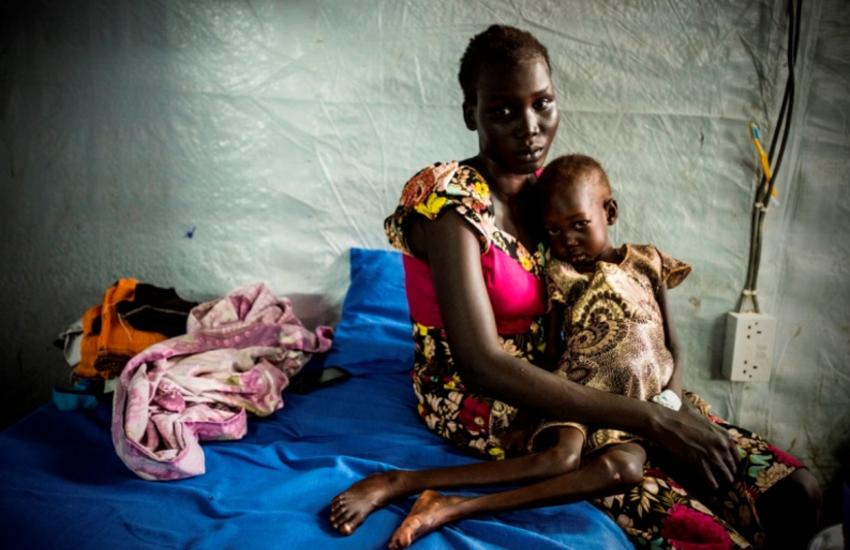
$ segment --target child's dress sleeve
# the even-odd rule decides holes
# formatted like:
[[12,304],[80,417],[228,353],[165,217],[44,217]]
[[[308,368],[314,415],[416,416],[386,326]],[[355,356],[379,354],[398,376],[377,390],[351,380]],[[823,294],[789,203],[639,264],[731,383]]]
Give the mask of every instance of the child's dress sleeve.
[[660,251],[657,248],[655,249],[659,259],[659,268],[660,282],[663,282],[668,289],[676,288],[690,273],[692,269],[690,265],[686,263],[671,257]]
[[384,228],[391,245],[406,254],[411,254],[405,236],[405,231],[410,220],[415,216],[422,216],[433,221],[446,212],[454,210],[459,213],[475,232],[481,246],[482,253],[487,251],[492,241],[492,235],[495,228],[489,186],[476,170],[453,161],[449,163],[438,163],[421,170],[406,183],[396,210],[384,222]]

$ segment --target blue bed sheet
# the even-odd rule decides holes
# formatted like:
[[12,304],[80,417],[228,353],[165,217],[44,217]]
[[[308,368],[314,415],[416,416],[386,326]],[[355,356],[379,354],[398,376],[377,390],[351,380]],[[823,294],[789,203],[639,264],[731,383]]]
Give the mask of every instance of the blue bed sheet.
[[[451,448],[427,430],[414,413],[414,400],[407,374],[394,369],[358,375],[345,382],[304,395],[284,394],[286,408],[265,419],[251,419],[247,435],[240,441],[204,443],[207,474],[186,480],[167,482],[143,481],[130,472],[114,454],[109,432],[109,404],[85,411],[60,411],[49,404],[0,434],[0,526],[6,548],[313,548],[383,548],[414,500],[401,500],[373,514],[350,538],[337,535],[327,523],[328,506],[333,496],[367,474],[385,469],[453,465],[471,462],[477,459]],[[606,516],[585,502],[488,516],[462,521],[424,537],[413,548],[632,548],[619,528]]]

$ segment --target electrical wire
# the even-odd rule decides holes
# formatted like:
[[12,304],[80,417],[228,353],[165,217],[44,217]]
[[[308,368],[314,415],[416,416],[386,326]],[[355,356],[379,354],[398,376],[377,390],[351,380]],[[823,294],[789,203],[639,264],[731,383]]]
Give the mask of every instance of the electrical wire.
[[[762,170],[762,176],[755,192],[751,223],[749,260],[745,282],[738,304],[738,312],[742,311],[746,300],[749,299],[756,313],[760,312],[757,293],[757,285],[762,249],[762,242],[764,218],[774,192],[776,179],[781,166],[790,133],[795,94],[795,66],[799,42],[802,0],[797,0],[796,7],[793,0],[788,0],[787,6],[788,18],[788,41],[787,54],[788,72],[783,99],[768,153],[772,167],[769,171]],[[776,147],[780,132],[782,136],[778,151]]]

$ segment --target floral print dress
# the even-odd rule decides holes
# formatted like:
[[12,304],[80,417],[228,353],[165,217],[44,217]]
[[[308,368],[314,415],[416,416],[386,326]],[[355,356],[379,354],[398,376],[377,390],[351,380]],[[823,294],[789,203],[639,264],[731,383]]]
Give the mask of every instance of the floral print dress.
[[[406,183],[397,209],[384,223],[390,243],[405,254],[406,275],[415,268],[424,269],[413,259],[404,234],[406,224],[412,216],[423,216],[433,220],[450,209],[460,214],[476,233],[482,249],[482,268],[488,254],[498,254],[496,261],[520,271],[540,287],[540,295],[525,304],[524,311],[512,312],[526,321],[520,324],[523,330],[509,333],[499,330],[502,349],[514,356],[535,363],[543,345],[540,316],[544,312],[545,304],[541,264],[541,250],[531,254],[515,237],[495,227],[493,206],[488,185],[477,171],[470,167],[451,162],[435,164],[424,169]],[[414,366],[412,373],[413,385],[418,401],[418,413],[429,429],[462,448],[467,448],[497,459],[524,451],[531,424],[523,419],[515,407],[469,390],[456,369],[444,330],[436,321],[428,322],[416,318],[413,300],[421,300],[421,294],[430,290],[426,281],[414,289],[409,288],[411,282],[409,277],[406,282],[413,320]],[[504,268],[488,279],[488,290],[503,290],[509,283],[502,275]],[[499,323],[499,308],[493,305]]]

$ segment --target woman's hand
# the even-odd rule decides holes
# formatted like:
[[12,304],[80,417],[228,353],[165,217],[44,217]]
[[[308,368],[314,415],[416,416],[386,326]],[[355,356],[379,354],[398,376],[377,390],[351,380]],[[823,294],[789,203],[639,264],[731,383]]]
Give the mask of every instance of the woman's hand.
[[711,491],[716,491],[723,484],[732,483],[737,466],[737,449],[727,431],[713,424],[692,409],[686,398],[682,408],[678,413],[664,408],[654,429],[655,435],[654,440],[662,446],[680,462],[685,464],[691,472],[700,478]]

